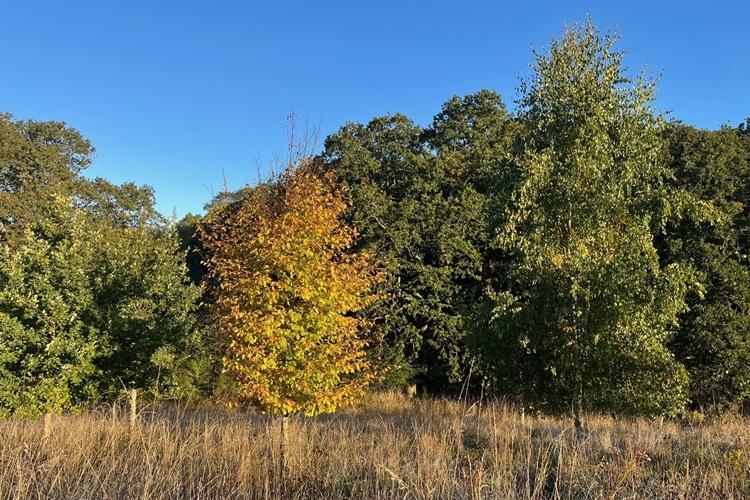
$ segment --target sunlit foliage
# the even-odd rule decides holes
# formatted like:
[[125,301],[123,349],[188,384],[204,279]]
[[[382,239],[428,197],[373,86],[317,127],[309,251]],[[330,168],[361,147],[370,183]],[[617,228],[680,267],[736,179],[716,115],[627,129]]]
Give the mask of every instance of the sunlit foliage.
[[314,174],[306,162],[289,168],[279,177],[256,187],[239,202],[227,205],[213,214],[202,229],[212,291],[214,318],[228,338],[224,369],[239,382],[239,398],[267,412],[284,415],[302,413],[309,415],[331,411],[358,398],[372,377],[365,358],[366,339],[362,335],[367,322],[356,314],[376,299],[371,290],[380,277],[365,253],[348,253],[357,234],[338,219],[347,206],[346,195],[332,184],[330,178]]

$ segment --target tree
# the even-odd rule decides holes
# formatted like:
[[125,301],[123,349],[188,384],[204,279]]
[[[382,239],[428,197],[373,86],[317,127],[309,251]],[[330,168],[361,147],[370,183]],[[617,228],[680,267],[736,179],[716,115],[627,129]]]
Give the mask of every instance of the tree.
[[747,118],[745,122],[745,123],[739,125],[738,128],[738,133],[741,135],[746,136],[750,136],[750,118]]
[[58,196],[56,209],[22,228],[11,227],[7,241],[0,245],[0,320],[4,354],[0,356],[0,369],[4,374],[0,407],[2,412],[32,415],[42,411],[61,411],[111,398],[122,387],[150,388],[159,382],[159,368],[151,359],[158,350],[167,346],[177,349],[193,328],[197,290],[186,285],[175,238],[160,236],[142,228],[115,228],[91,222],[88,214],[70,206],[70,199]]
[[348,124],[326,139],[322,161],[326,172],[333,172],[340,183],[350,190],[353,201],[345,219],[360,232],[359,247],[371,249],[387,269],[389,279],[381,285],[382,299],[372,306],[372,314],[383,333],[386,347],[378,352],[388,359],[392,384],[405,383],[415,370],[421,385],[434,392],[448,392],[469,373],[464,344],[466,333],[466,309],[481,293],[488,237],[486,200],[493,177],[489,175],[504,160],[513,130],[512,123],[499,96],[489,90],[461,98],[455,97],[445,104],[429,129],[423,129],[402,115],[375,118],[365,125]]
[[226,205],[210,214],[200,230],[205,249],[215,319],[228,340],[223,366],[239,383],[238,399],[273,414],[285,416],[298,413],[309,415],[330,411],[359,397],[372,377],[365,359],[366,339],[361,335],[366,322],[356,314],[376,299],[371,290],[379,275],[364,252],[348,253],[357,233],[338,222],[347,205],[345,194],[335,189],[329,177],[315,175],[307,163],[291,166],[280,177],[254,187],[241,201]]
[[200,216],[188,212],[181,220],[177,222],[176,228],[180,241],[180,251],[185,253],[188,275],[192,283],[199,286],[203,281],[206,271],[201,254],[203,250],[202,245],[198,231],[198,227],[204,218]]
[[31,414],[75,408],[114,396],[124,383],[127,387],[150,388],[160,383],[162,371],[153,358],[161,348],[182,349],[195,328],[195,310],[200,291],[186,282],[184,261],[173,229],[155,212],[152,189],[133,185],[115,186],[101,179],[89,181],[79,174],[90,163],[91,145],[76,131],[56,122],[15,122],[6,114],[0,122],[2,185],[0,191],[0,277],[0,321],[4,325],[0,332],[4,347],[0,351],[0,370],[3,374],[0,402],[0,413]]
[[680,329],[669,346],[679,360],[687,369],[690,377],[690,402],[693,407],[722,409],[739,403],[750,395],[750,272],[748,268],[747,251],[741,240],[742,228],[748,226],[748,214],[745,206],[750,162],[738,130],[726,128],[716,131],[699,130],[682,124],[670,124],[664,132],[668,144],[666,160],[673,173],[670,184],[676,189],[690,192],[696,199],[709,201],[727,222],[723,224],[710,224],[700,217],[687,216],[669,223],[664,234],[658,240],[662,259],[668,262],[689,263],[694,267],[705,291],[702,297],[695,294],[688,296],[689,311],[680,316]]
[[196,313],[200,290],[187,281],[183,254],[178,251],[179,242],[171,227],[162,233],[146,228],[101,228],[103,239],[97,246],[97,256],[91,264],[90,274],[96,301],[88,321],[103,333],[97,363],[105,375],[101,387],[112,392],[124,384],[129,387],[148,388],[159,384],[162,370],[154,362],[153,358],[157,351],[167,348],[177,353],[185,350],[197,327]]
[[96,384],[99,372],[95,362],[99,347],[99,332],[86,323],[84,311],[90,310],[94,301],[86,274],[87,268],[80,264],[92,259],[95,248],[83,235],[87,229],[80,217],[71,217],[64,200],[58,198],[55,203],[57,210],[34,228],[25,228],[15,235],[11,243],[0,244],[0,417],[12,414],[31,416],[44,412],[57,412],[75,407],[99,396]]
[[75,197],[75,205],[91,215],[94,220],[105,221],[112,226],[125,228],[144,227],[157,227],[165,223],[164,217],[156,211],[154,203],[154,190],[148,186],[138,186],[133,183],[126,183],[119,185],[115,185],[104,179],[98,177],[93,180],[78,177],[73,193]]
[[431,125],[424,133],[424,139],[444,165],[442,167],[449,175],[447,180],[453,183],[453,189],[457,190],[467,183],[473,190],[485,195],[500,189],[507,189],[507,184],[497,185],[499,174],[510,166],[511,153],[518,136],[518,123],[508,114],[506,106],[500,95],[490,90],[482,90],[462,97],[454,96],[443,105],[441,111],[435,116]]
[[[437,169],[442,172],[441,193],[449,202],[438,211],[438,219],[444,221],[440,228],[446,228],[433,240],[440,241],[451,280],[454,284],[452,297],[445,301],[461,321],[453,335],[438,339],[439,343],[445,342],[453,347],[457,363],[449,365],[453,370],[441,376],[433,373],[430,379],[444,382],[455,382],[460,374],[468,377],[461,386],[470,390],[478,389],[483,376],[470,377],[478,372],[472,350],[468,347],[474,327],[472,316],[478,302],[482,302],[486,289],[491,286],[503,286],[507,277],[506,256],[491,245],[491,213],[508,204],[515,184],[515,176],[512,153],[518,138],[518,122],[509,115],[501,97],[493,91],[483,90],[463,97],[455,96],[445,103],[423,135],[428,147],[434,152]],[[434,363],[431,358],[438,358],[427,349],[422,357],[439,371],[444,365]]]
[[94,148],[79,132],[67,126],[62,122],[43,122],[14,120],[11,114],[0,113],[0,227],[13,223],[21,223],[27,219],[37,217],[44,207],[54,209],[54,194],[72,194],[80,182],[79,173],[90,165]]
[[523,147],[516,158],[520,177],[509,208],[497,215],[498,247],[513,256],[509,266],[509,287],[492,292],[492,302],[485,310],[483,357],[494,372],[501,390],[544,408],[557,411],[573,405],[578,431],[583,430],[583,408],[616,410],[633,413],[673,415],[682,411],[686,398],[687,375],[666,347],[679,314],[686,309],[684,298],[693,280],[690,271],[677,264],[661,265],[653,243],[652,231],[675,208],[662,185],[666,172],[659,160],[662,144],[659,135],[662,120],[650,109],[654,86],[642,77],[633,82],[625,76],[614,36],[601,34],[590,23],[567,30],[560,40],[553,40],[548,53],[536,54],[535,75],[521,86],[520,118],[524,125]]

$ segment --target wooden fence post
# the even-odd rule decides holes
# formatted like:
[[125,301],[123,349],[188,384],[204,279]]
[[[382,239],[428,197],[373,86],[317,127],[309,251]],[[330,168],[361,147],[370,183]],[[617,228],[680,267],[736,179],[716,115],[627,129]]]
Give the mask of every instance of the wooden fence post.
[[52,419],[52,414],[50,411],[46,411],[43,418],[44,418],[43,429],[43,434],[44,440],[48,440],[51,435]]
[[131,429],[135,429],[137,424],[137,389],[134,388],[129,391],[130,399],[130,425]]

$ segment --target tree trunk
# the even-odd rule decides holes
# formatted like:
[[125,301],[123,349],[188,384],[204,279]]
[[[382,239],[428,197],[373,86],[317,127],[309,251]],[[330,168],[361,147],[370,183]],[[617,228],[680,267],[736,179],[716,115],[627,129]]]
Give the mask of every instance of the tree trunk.
[[583,392],[580,388],[578,393],[575,397],[573,402],[573,406],[575,426],[575,432],[577,441],[581,441],[585,438],[586,432],[584,419],[583,412]]

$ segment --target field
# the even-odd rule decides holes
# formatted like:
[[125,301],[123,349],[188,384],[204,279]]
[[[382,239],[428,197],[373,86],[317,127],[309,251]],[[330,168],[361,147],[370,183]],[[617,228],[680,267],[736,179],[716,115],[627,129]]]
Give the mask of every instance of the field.
[[43,421],[0,421],[0,497],[5,498],[377,498],[745,498],[750,496],[750,421],[740,416],[675,422],[588,416],[589,434],[584,442],[576,443],[570,419],[547,417],[522,418],[516,408],[499,401],[479,404],[433,399],[410,400],[398,394],[384,393],[369,396],[365,403],[329,416],[292,419],[289,428],[288,468],[282,485],[279,464],[280,425],[270,418],[238,411],[174,406],[147,406],[140,412],[138,428],[131,431],[124,411],[115,415],[108,409],[83,414],[54,417],[45,439]]

